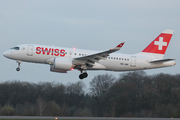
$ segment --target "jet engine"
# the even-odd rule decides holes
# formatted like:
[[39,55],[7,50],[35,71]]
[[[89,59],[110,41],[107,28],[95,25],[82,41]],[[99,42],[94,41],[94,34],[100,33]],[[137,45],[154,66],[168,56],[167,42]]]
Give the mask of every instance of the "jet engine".
[[55,58],[53,64],[54,65],[51,65],[50,71],[57,72],[66,73],[69,69],[70,71],[73,65],[72,64],[72,59],[64,58],[60,57],[62,58]]

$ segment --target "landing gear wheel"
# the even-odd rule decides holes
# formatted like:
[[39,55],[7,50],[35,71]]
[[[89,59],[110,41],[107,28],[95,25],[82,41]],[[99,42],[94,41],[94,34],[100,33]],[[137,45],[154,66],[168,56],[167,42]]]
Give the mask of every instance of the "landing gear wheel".
[[85,78],[89,75],[85,72],[83,74],[84,79]]
[[84,78],[82,73],[81,75],[80,73],[79,78],[82,79]]
[[88,75],[85,71],[84,73],[79,75],[79,78],[82,79],[86,78]]
[[21,71],[20,70],[19,66],[18,68],[16,68],[17,71]]

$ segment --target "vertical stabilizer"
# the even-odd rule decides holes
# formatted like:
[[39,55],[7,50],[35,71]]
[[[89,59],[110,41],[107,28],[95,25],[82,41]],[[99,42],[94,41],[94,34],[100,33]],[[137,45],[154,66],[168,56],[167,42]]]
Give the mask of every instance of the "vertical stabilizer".
[[172,35],[174,31],[175,30],[166,30],[164,31],[155,39],[140,53],[147,54],[153,56],[157,58],[163,58],[164,55],[171,39]]

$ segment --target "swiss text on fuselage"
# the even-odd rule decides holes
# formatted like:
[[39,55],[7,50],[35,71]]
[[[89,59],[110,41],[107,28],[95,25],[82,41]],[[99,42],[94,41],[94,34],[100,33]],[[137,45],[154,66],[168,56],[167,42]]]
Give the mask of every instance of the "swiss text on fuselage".
[[38,54],[42,54],[46,55],[44,54],[49,55],[61,56],[64,57],[65,55],[65,50],[64,49],[60,49],[48,48],[40,47],[36,47],[36,53]]

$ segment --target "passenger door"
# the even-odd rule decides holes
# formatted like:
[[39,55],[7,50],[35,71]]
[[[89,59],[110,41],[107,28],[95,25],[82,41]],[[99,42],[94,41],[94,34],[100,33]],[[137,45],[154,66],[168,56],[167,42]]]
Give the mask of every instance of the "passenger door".
[[29,56],[33,56],[33,45],[28,45],[27,54]]

